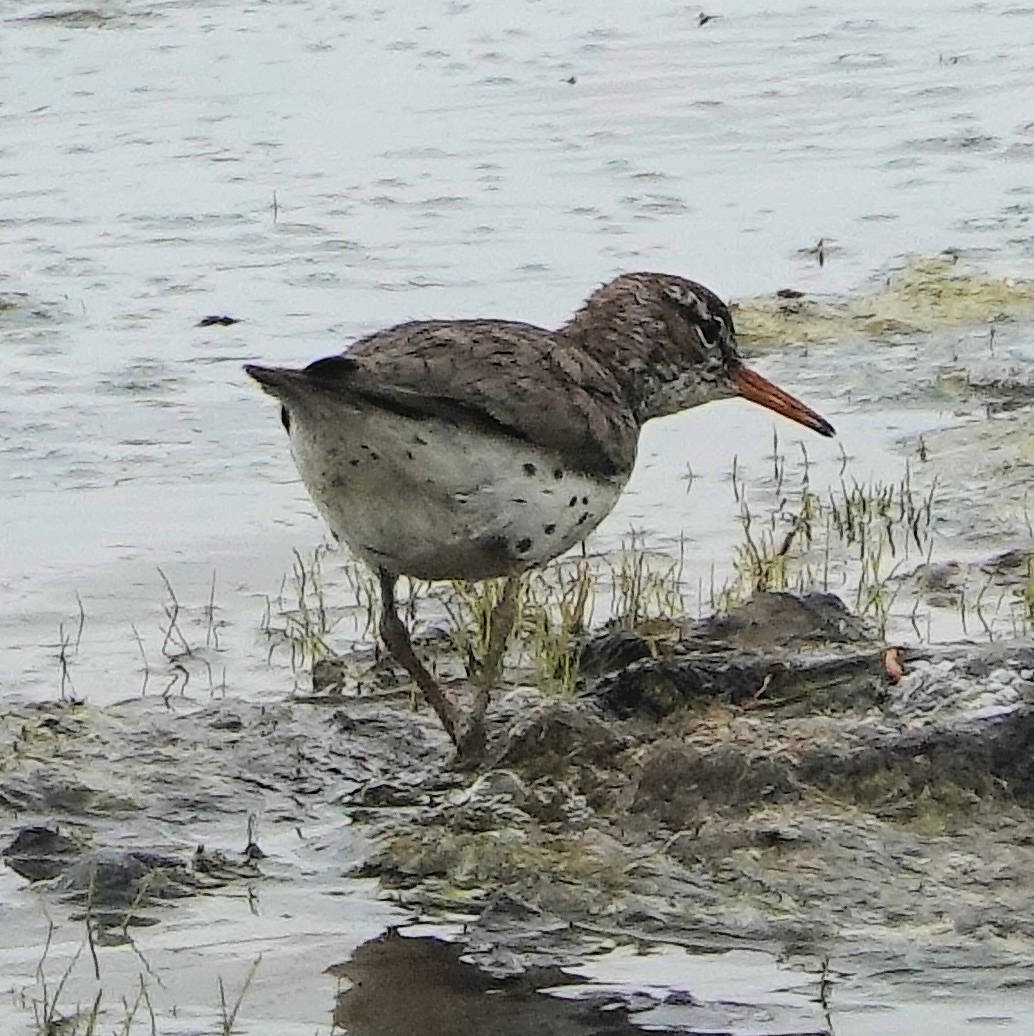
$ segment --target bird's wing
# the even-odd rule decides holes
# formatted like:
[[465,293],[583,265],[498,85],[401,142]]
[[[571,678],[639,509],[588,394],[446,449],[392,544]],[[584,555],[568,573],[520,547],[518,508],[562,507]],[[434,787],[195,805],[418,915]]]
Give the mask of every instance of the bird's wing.
[[430,416],[467,422],[556,451],[566,465],[577,470],[626,477],[634,461],[638,429],[632,413],[623,402],[616,380],[588,355],[535,326],[513,322],[473,321],[411,322],[366,336],[343,354],[314,362],[304,373],[323,388],[355,395],[412,416]]

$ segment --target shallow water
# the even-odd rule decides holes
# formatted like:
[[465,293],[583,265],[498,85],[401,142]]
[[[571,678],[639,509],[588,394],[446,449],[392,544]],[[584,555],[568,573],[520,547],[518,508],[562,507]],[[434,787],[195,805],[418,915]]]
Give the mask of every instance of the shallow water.
[[[704,27],[685,6],[659,2],[601,13],[585,4],[447,4],[417,11],[307,1],[248,7],[216,3],[100,3],[60,18],[61,7],[25,3],[6,13],[2,100],[4,282],[16,306],[4,315],[1,476],[6,484],[1,587],[4,685],[47,698],[60,682],[60,641],[78,626],[78,593],[88,621],[72,669],[75,693],[100,702],[136,692],[145,665],[160,668],[166,596],[158,565],[196,621],[212,592],[224,626],[212,685],[247,694],[275,692],[255,630],[297,547],[307,551],[325,535],[295,477],[273,407],[242,377],[241,360],[303,361],[345,345],[351,336],[402,318],[491,314],[558,324],[594,285],[621,270],[642,267],[686,272],[734,298],[787,286],[833,294],[856,288],[906,254],[956,248],[1013,273],[1028,266],[1032,129],[1023,117],[1027,72],[1015,40],[1034,32],[1034,13],[1002,2],[931,14],[924,5],[869,4],[862,13],[805,4],[728,5]],[[732,402],[660,423],[647,432],[633,486],[591,545],[609,550],[633,527],[690,543],[688,585],[724,576],[738,531],[728,478],[734,454],[749,475],[774,422],[746,405]],[[942,401],[902,388],[901,353],[811,352],[766,357],[762,366],[831,417],[862,481],[873,471],[901,471],[898,441],[955,420]],[[818,483],[840,471],[840,444],[807,440]],[[823,267],[806,250],[820,238],[835,242]],[[213,312],[241,319],[233,327],[195,327]],[[689,465],[695,477],[690,495],[670,491]],[[786,450],[794,453],[795,428],[780,426]]]
[[[170,2],[14,3],[4,7],[0,93],[0,295],[11,306],[0,311],[0,476],[4,486],[0,579],[0,686],[5,694],[51,699],[64,692],[101,704],[150,690],[280,699],[293,681],[283,652],[269,665],[260,623],[298,549],[306,555],[325,535],[293,471],[275,409],[242,376],[245,359],[304,363],[375,327],[415,317],[495,315],[557,325],[597,283],[639,267],[684,273],[735,299],[788,287],[834,296],[864,290],[911,255],[952,249],[989,270],[1013,276],[1030,271],[1033,131],[1028,112],[1034,9],[1003,1],[932,10],[928,4],[745,3],[729,0],[701,27],[697,9],[667,0],[608,8],[578,0],[521,5],[452,1],[412,7],[311,0],[256,4]],[[978,333],[951,329],[891,344],[799,348],[765,355],[757,365],[831,418],[839,441],[806,440],[814,486],[838,483],[845,451],[855,478],[898,479],[919,435],[985,418],[982,405],[944,396],[933,374],[955,353],[986,348]],[[669,547],[686,537],[688,587],[726,578],[739,529],[730,478],[733,460],[760,500],[771,494],[772,418],[730,402],[657,423],[645,433],[634,483],[590,546],[611,551],[632,528]],[[1025,327],[1002,324],[994,360],[1007,370],[1034,359]],[[172,619],[202,660],[176,670]],[[945,530],[952,557],[992,549]],[[780,425],[780,448],[795,459],[797,430]],[[235,326],[196,326],[209,313],[238,317]],[[824,238],[824,264],[811,249]]]
[[[1031,1010],[1027,989],[1008,990],[1005,979],[996,990],[934,988],[927,991],[935,1004],[902,990],[901,974],[858,975],[830,970],[828,990],[821,992],[824,974],[806,971],[767,952],[742,949],[690,952],[678,948],[625,945],[571,967],[533,970],[519,977],[492,978],[472,967],[450,941],[460,933],[440,926],[414,924],[362,945],[350,962],[330,969],[344,980],[334,1019],[356,1036],[389,1036],[419,1032],[434,1036],[482,1033],[503,1036],[588,1033],[617,1036],[640,1032],[721,1033],[730,1036],[863,1036],[916,1032],[935,1016],[946,1032],[976,1034],[1025,1032]],[[915,981],[918,976],[905,964],[898,970]],[[407,996],[397,996],[404,982]]]

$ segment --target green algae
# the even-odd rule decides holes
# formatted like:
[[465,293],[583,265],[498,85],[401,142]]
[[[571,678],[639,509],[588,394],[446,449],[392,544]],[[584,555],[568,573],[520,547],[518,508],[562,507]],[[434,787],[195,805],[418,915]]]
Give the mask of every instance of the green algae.
[[858,340],[881,341],[927,334],[937,329],[973,325],[1034,312],[1034,280],[1005,277],[995,277],[959,262],[953,254],[914,258],[901,269],[889,274],[875,290],[841,299],[788,295],[765,296],[745,299],[734,306],[738,337],[748,347],[761,348],[791,343],[816,344]]

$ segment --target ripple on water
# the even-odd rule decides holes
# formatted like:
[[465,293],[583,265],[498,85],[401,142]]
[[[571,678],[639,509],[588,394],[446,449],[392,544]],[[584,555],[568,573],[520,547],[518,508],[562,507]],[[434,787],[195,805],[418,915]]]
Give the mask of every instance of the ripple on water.
[[145,396],[162,396],[174,391],[183,384],[183,377],[173,372],[164,362],[147,358],[141,358],[129,363],[124,367],[101,376],[98,382],[98,387],[101,392],[114,395]]

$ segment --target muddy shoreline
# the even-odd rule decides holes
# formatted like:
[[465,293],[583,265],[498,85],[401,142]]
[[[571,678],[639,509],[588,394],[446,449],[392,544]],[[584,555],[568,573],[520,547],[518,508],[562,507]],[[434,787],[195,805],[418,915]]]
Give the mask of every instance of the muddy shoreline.
[[[887,676],[884,646],[831,595],[758,597],[728,617],[685,625],[663,651],[637,651],[634,633],[604,634],[589,647],[595,671],[577,698],[555,701],[518,685],[500,695],[490,714],[491,763],[473,776],[450,768],[451,748],[427,709],[412,710],[407,689],[385,668],[377,693],[323,695],[269,705],[230,700],[207,704],[145,698],[102,709],[67,704],[8,706],[0,721],[4,859],[51,907],[90,924],[102,957],[130,943],[146,956],[151,933],[171,924],[190,897],[253,896],[284,882],[323,896],[358,879],[373,879],[398,920],[435,922],[490,984],[546,969],[580,969],[625,947],[640,946],[648,976],[651,953],[731,954],[750,947],[810,977],[799,1002],[776,1009],[762,997],[750,1010],[775,1018],[773,1031],[842,1031],[822,1020],[877,988],[893,1002],[936,987],[964,967],[970,998],[1001,988],[1034,998],[1034,822],[1029,809],[1034,788],[1034,649],[1029,640],[905,650],[900,682]],[[678,1002],[670,986],[651,995],[609,988],[606,1000],[672,1028],[732,1015],[721,1003]],[[334,1017],[351,1032],[388,1032],[369,1020],[369,985],[361,995],[342,994]],[[388,952],[379,944],[335,971],[344,978]],[[379,966],[401,968],[395,952]]]

